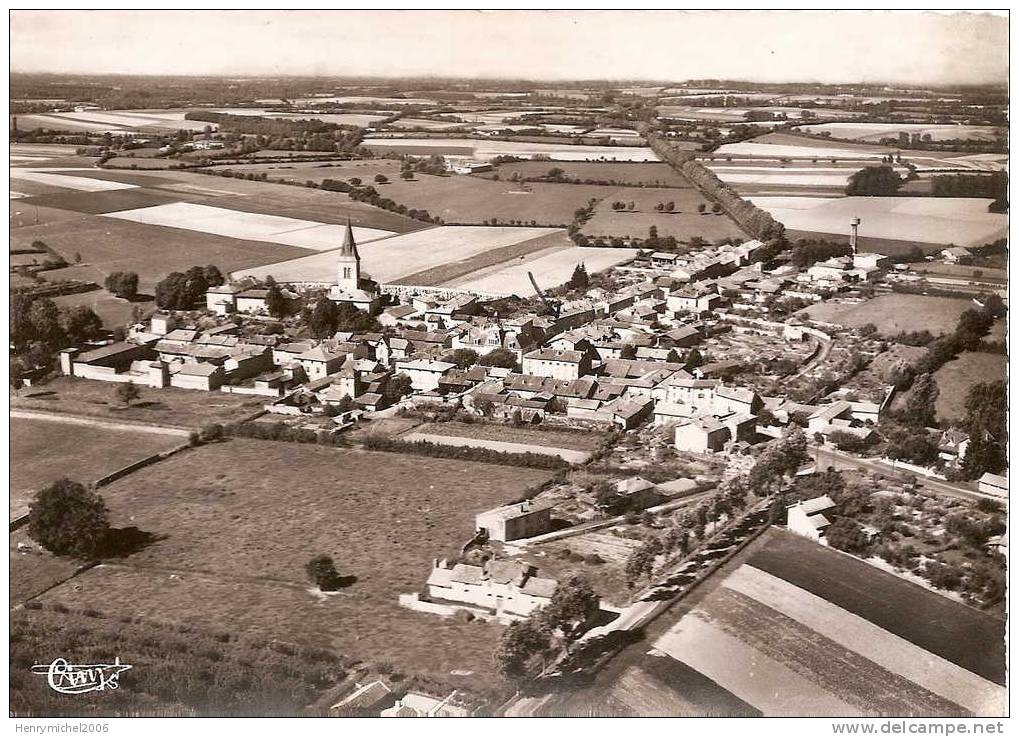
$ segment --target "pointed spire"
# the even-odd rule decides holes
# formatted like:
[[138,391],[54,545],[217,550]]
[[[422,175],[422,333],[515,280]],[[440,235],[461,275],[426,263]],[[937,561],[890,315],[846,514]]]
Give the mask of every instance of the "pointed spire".
[[340,255],[345,256],[351,256],[355,258],[359,258],[353,233],[350,219],[348,216],[346,227],[344,241],[341,250]]

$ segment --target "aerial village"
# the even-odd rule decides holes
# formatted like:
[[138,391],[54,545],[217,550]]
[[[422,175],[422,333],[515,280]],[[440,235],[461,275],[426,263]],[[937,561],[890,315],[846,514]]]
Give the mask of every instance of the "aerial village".
[[[692,82],[673,88],[512,88],[478,82],[466,92],[306,82],[307,94],[292,101],[276,83],[245,82],[235,108],[138,111],[128,102],[51,109],[47,84],[29,79],[12,133],[12,307],[12,663],[25,666],[11,693],[21,713],[78,714],[29,671],[36,658],[91,653],[89,642],[115,642],[135,666],[103,709],[122,714],[379,716],[576,715],[996,715],[1004,708],[1004,622],[1008,499],[1004,387],[1007,283],[1003,209],[989,196],[938,197],[916,190],[997,181],[1001,153],[1000,93],[968,91],[944,100],[922,91],[860,88],[827,96],[753,87],[722,94]],[[914,137],[919,107],[945,119],[947,142]],[[57,525],[47,505],[70,498],[95,514]],[[820,225],[767,199],[831,208]],[[890,133],[878,143],[838,139],[841,127]],[[85,119],[121,132],[60,133]],[[942,212],[943,234],[908,208]],[[888,176],[904,191],[894,197],[877,191]]]

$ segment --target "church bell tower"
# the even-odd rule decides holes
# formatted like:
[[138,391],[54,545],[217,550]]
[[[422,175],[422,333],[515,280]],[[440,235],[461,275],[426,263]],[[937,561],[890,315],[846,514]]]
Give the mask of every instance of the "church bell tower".
[[359,288],[360,280],[360,260],[353,234],[351,224],[348,217],[343,245],[339,252],[339,256],[337,268],[337,283],[340,290],[348,292],[355,291]]

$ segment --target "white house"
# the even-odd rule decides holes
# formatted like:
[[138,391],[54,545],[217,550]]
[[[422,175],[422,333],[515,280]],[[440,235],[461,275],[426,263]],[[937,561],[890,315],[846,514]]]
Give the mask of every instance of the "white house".
[[416,391],[432,391],[438,388],[440,379],[448,372],[455,367],[455,364],[436,360],[422,359],[415,359],[411,360],[396,360],[395,365],[395,371],[406,374],[411,380],[412,388]]
[[575,380],[590,373],[591,369],[591,359],[588,353],[580,351],[558,350],[544,348],[529,352],[523,356],[522,368],[524,374],[567,380]]
[[823,514],[833,509],[837,506],[828,496],[826,495],[795,503],[787,507],[787,526],[790,531],[826,545],[823,537],[825,530],[830,526],[831,520]]
[[986,473],[978,480],[978,490],[982,493],[1004,498],[1008,499],[1008,479],[1004,476]]

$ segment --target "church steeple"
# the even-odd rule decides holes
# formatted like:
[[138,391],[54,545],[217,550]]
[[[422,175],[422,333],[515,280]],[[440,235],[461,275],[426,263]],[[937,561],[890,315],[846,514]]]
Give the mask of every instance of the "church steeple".
[[358,254],[350,220],[348,217],[347,221],[344,240],[340,253],[341,256],[351,256],[359,260],[359,254]]
[[344,291],[353,291],[359,289],[360,279],[360,260],[353,234],[351,223],[349,217],[346,226],[344,241],[339,253],[337,272],[337,282],[340,289]]

